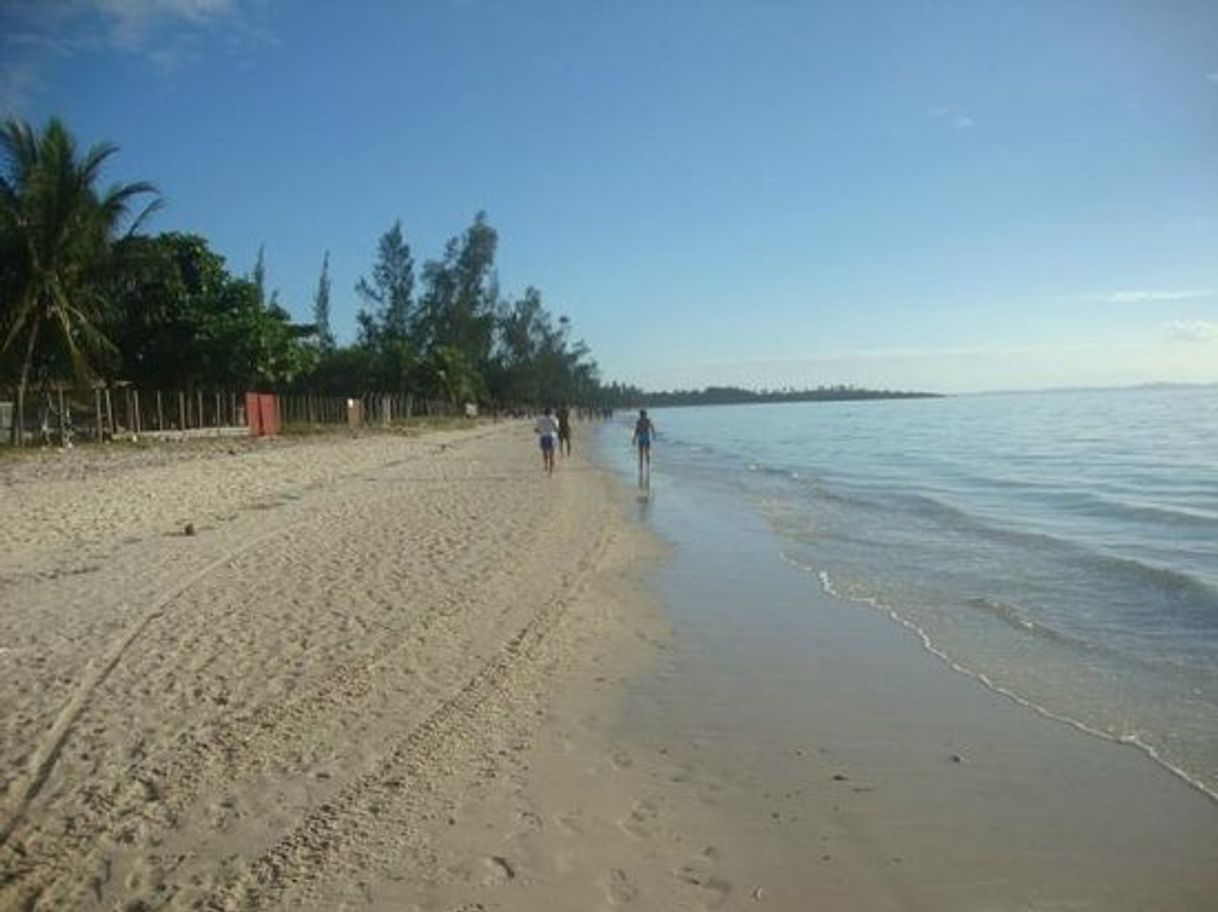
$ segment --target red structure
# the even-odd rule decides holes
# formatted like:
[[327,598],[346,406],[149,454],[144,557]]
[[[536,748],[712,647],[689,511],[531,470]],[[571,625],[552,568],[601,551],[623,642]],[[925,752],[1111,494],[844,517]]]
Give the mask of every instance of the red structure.
[[247,422],[251,436],[257,437],[278,435],[280,430],[280,421],[278,400],[275,395],[246,392],[246,406]]

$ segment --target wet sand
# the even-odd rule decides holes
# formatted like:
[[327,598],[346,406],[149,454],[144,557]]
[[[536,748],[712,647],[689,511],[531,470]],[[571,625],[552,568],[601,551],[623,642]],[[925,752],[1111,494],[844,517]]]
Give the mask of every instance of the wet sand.
[[661,478],[638,507],[648,523],[675,543],[672,559],[659,569],[656,587],[674,627],[673,646],[658,670],[630,687],[631,728],[652,733],[649,745],[697,771],[700,795],[728,824],[715,846],[720,876],[738,898],[756,884],[771,908],[976,910],[983,909],[1201,910],[1218,908],[1218,804],[1132,746],[1107,742],[1040,715],[949,668],[924,649],[915,635],[877,611],[826,596],[817,579],[781,560],[781,543],[759,515],[742,513],[734,502],[699,487],[695,498],[676,480]]

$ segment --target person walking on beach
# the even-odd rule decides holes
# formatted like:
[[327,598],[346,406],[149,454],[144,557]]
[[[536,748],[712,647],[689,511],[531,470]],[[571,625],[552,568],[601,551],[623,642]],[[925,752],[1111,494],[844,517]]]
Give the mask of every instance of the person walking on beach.
[[640,477],[643,473],[645,463],[648,474],[650,467],[650,448],[652,439],[655,434],[655,428],[648,416],[646,409],[640,409],[639,416],[636,422],[634,433],[632,437],[632,443],[638,448],[639,468]]
[[567,458],[571,456],[571,435],[570,412],[569,408],[564,404],[558,408],[556,416],[558,424],[558,446]]
[[543,467],[547,474],[552,474],[554,469],[554,454],[559,427],[558,422],[554,416],[551,408],[547,407],[544,412],[539,418],[535,426],[535,431],[538,435],[543,458]]

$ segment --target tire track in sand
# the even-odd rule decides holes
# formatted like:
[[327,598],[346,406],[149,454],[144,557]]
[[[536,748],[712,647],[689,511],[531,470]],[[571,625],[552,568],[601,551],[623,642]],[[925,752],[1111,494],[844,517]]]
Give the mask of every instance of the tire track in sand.
[[548,635],[565,619],[567,607],[584,593],[614,538],[603,526],[593,546],[582,556],[576,568],[559,592],[546,601],[453,695],[401,737],[375,769],[350,782],[334,799],[315,808],[290,832],[255,860],[246,872],[237,873],[199,904],[209,910],[275,907],[285,890],[305,888],[322,877],[328,866],[355,842],[370,836],[368,821],[383,816],[392,807],[395,824],[392,833],[401,848],[423,846],[417,821],[439,774],[428,760],[471,741],[484,729],[494,698],[509,695],[514,680],[530,671]]
[[171,603],[209,574],[243,554],[284,533],[289,527],[282,527],[250,540],[209,562],[155,600],[150,607],[82,678],[72,695],[57,715],[41,744],[32,752],[24,780],[16,785],[17,799],[0,827],[0,847],[4,846],[22,820],[49,777],[67,739],[93,693],[103,684],[121,661],[132,645],[151,624],[163,616]]
[[[30,753],[24,774],[9,787],[15,797],[5,809],[0,828],[0,847],[12,848],[8,843],[20,826],[49,779],[75,727],[93,697],[119,667],[134,645],[157,622],[170,615],[172,604],[214,572],[274,540],[316,520],[307,514],[302,518],[285,523],[253,537],[210,560],[156,597],[98,659],[89,661],[84,674],[53,719],[40,741]],[[466,445],[494,434],[495,430],[469,434],[457,440],[433,444],[408,458],[391,460],[371,469],[375,473],[399,468]],[[370,469],[364,468],[339,476],[323,486],[335,492],[345,483],[364,481]],[[21,870],[7,865],[0,882],[5,888],[14,887],[23,874]],[[51,850],[51,857],[39,857],[39,865],[47,874],[57,867],[53,846],[43,846]],[[25,902],[34,902],[41,890],[36,884]],[[28,861],[24,849],[17,845],[16,856]],[[265,728],[268,720],[260,719],[256,723]]]

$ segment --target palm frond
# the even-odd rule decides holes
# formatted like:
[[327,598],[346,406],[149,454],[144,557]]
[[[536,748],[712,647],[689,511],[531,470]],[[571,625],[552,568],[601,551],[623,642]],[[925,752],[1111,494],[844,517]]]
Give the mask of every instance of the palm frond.
[[28,319],[21,319],[20,313],[12,322],[9,326],[5,334],[3,342],[0,346],[0,353],[7,352],[22,334],[22,330],[26,328],[29,322]]
[[[107,308],[107,275],[116,230],[137,198],[157,191],[146,182],[117,185],[101,196],[97,189],[101,169],[119,148],[111,143],[97,143],[80,156],[75,141],[61,121],[53,118],[38,135],[27,124],[11,119],[0,128],[0,157],[4,160],[0,184],[0,231],[3,237],[5,295],[0,355],[10,356],[18,339],[26,342],[20,374],[24,380],[32,363],[47,346],[57,346],[68,355],[79,377],[93,376],[88,355],[115,350],[100,328]],[[137,225],[157,208],[156,198],[137,216]]]
[[127,233],[131,234],[137,224],[159,208],[160,202],[159,192],[155,186],[148,182],[136,182],[127,184],[113,185],[99,201],[98,207],[103,226],[108,234],[112,234],[118,223],[127,212],[131,201],[138,196],[150,194],[155,197],[141,212]]
[[133,219],[124,237],[133,237],[137,232],[149,218],[165,206],[165,202],[163,198],[158,196],[157,198],[147,203],[137,216]]
[[55,308],[54,315],[54,322],[58,324],[60,332],[60,340],[66,349],[77,377],[81,380],[87,382],[93,379],[94,374],[91,366],[76,340],[74,330],[80,329],[71,322],[71,306],[60,306]]

